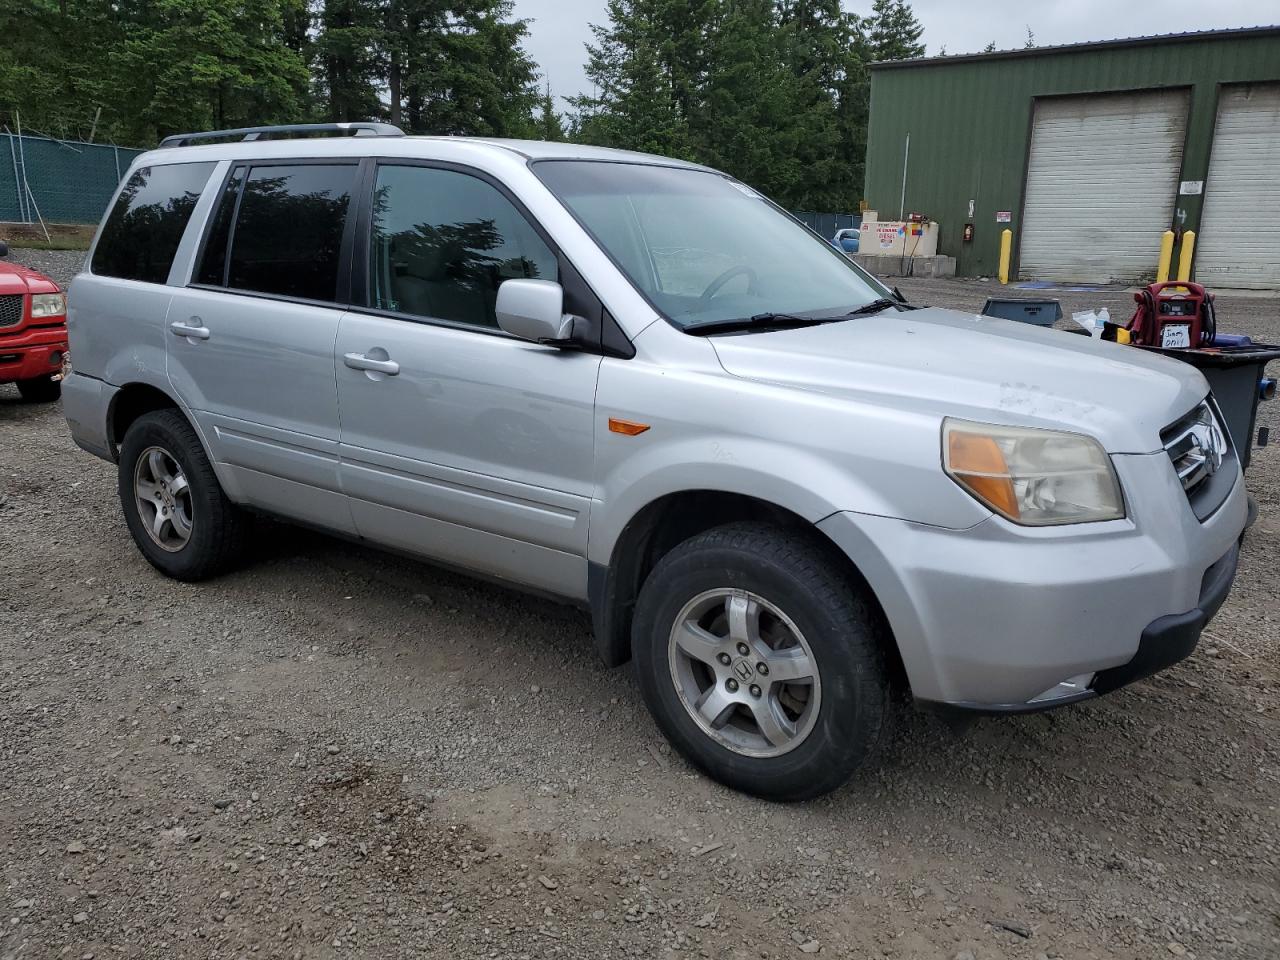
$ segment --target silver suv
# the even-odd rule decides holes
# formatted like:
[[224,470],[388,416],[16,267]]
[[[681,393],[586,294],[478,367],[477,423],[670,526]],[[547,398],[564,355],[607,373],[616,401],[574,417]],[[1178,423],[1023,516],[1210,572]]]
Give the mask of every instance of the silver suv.
[[1105,693],[1186,657],[1231,587],[1247,507],[1239,466],[1203,377],[1191,367],[1125,347],[996,319],[909,305],[750,187],[711,169],[664,158],[563,144],[415,137],[364,123],[302,138],[274,128],[173,137],[132,165],[69,295],[73,370],[64,387],[66,417],[78,445],[117,464],[124,519],[143,556],[166,575],[190,581],[213,577],[239,562],[251,513],[270,514],[578,603],[590,610],[598,652],[610,666],[633,659],[645,701],[673,744],[713,778],[767,798],[804,799],[839,786],[885,735],[892,686],[901,684],[916,700],[970,712],[1042,710]]

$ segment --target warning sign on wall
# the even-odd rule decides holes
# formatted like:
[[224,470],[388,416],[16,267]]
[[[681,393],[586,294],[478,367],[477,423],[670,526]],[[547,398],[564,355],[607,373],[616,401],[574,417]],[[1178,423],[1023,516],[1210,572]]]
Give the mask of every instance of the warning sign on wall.
[[888,249],[893,247],[903,233],[904,224],[897,222],[878,222],[876,224],[876,234],[879,245],[882,249]]

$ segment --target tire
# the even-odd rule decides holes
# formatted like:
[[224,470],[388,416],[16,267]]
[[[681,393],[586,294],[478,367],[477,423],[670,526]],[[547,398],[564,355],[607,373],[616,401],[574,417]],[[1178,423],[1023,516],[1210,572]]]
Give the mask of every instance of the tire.
[[[891,699],[880,622],[858,585],[842,574],[828,551],[814,539],[763,523],[743,522],[715,528],[685,541],[662,558],[641,588],[633,621],[632,643],[642,694],[655,720],[675,747],[706,774],[732,788],[770,800],[799,801],[822,795],[845,783],[887,732]],[[807,672],[809,681],[783,682],[777,679]],[[736,628],[728,626],[736,610]]]
[[61,395],[61,382],[53,380],[49,375],[36,378],[17,381],[17,387],[22,398],[27,402],[40,403],[57,401]]
[[[243,554],[248,518],[227,499],[193,428],[179,411],[170,409],[143,414],[129,427],[121,444],[118,471],[118,490],[125,521],[138,548],[152,565],[171,578],[189,582],[211,578],[235,568]],[[162,510],[168,511],[157,526],[156,516]]]

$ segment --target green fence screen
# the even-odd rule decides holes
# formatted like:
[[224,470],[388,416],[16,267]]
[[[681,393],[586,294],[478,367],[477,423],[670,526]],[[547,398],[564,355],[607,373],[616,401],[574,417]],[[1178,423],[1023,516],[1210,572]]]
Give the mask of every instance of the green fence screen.
[[[40,218],[49,223],[98,223],[120,179],[140,150],[74,141],[64,141],[0,132],[0,222],[37,222]],[[22,174],[25,169],[25,189]]]

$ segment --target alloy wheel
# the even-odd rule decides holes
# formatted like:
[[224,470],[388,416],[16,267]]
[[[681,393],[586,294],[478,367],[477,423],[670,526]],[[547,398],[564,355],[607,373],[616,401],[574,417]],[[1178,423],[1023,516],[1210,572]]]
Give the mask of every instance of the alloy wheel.
[[703,592],[688,602],[677,617],[671,631],[668,650],[671,677],[682,704],[701,729],[719,744],[740,755],[762,758],[778,756],[797,748],[811,732],[821,704],[821,684],[816,660],[801,631],[783,611],[766,599],[748,591],[723,588]]
[[166,551],[177,552],[187,545],[192,532],[192,510],[189,484],[180,466],[172,454],[157,445],[145,449],[137,460],[134,472],[134,495],[139,518],[152,541]]

